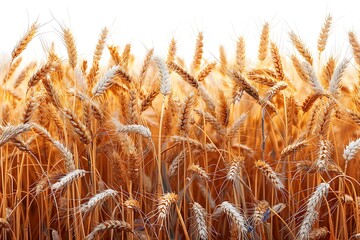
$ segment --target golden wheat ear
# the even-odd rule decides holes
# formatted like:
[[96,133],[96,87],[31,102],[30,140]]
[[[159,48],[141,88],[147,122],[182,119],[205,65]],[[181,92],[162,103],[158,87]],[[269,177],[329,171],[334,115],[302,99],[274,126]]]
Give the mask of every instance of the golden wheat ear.
[[19,41],[14,48],[11,55],[12,55],[12,61],[22,53],[26,48],[32,39],[33,39],[37,32],[39,27],[39,24],[36,22],[34,22],[30,27],[26,33],[24,35]]
[[63,33],[63,37],[67,50],[69,60],[69,64],[73,70],[75,68],[77,64],[78,57],[75,40],[71,31],[69,28],[64,28],[62,29]]
[[265,25],[264,23],[262,31],[261,33],[259,46],[258,51],[258,60],[261,62],[265,60],[267,56],[268,50],[269,41],[269,37],[270,27],[268,22],[265,22]]
[[201,63],[203,51],[203,45],[204,47],[203,40],[203,33],[201,32],[199,32],[197,37],[195,50],[192,63],[191,65],[191,69],[194,71],[195,71],[199,70]]
[[332,23],[332,16],[329,14],[326,18],[320,33],[319,35],[317,47],[319,56],[319,60],[320,59],[321,53],[325,50],[327,43],[328,38]]

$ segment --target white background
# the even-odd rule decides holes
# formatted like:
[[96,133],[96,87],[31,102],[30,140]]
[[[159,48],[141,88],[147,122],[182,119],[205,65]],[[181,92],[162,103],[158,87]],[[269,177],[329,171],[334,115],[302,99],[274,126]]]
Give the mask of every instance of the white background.
[[110,28],[109,44],[117,44],[121,48],[128,43],[132,43],[132,53],[142,58],[147,49],[154,47],[156,54],[165,57],[170,39],[174,37],[178,43],[178,54],[190,62],[193,53],[197,32],[204,31],[205,57],[217,59],[219,47],[222,43],[231,57],[237,37],[244,36],[246,40],[247,54],[252,59],[256,58],[260,32],[264,21],[269,21],[271,28],[271,39],[277,43],[282,49],[283,54],[289,55],[293,50],[289,43],[287,32],[294,30],[304,40],[311,50],[316,51],[317,38],[326,15],[330,13],[333,17],[333,25],[330,37],[330,47],[326,51],[325,55],[342,53],[351,57],[349,46],[347,42],[347,32],[352,29],[360,38],[360,1],[333,1],[327,0],[299,1],[262,1],[258,0],[234,1],[199,1],[192,0],[164,1],[158,0],[136,1],[128,0],[109,1],[105,0],[95,1],[77,1],[73,0],[49,1],[34,0],[30,1],[15,1],[7,0],[0,3],[0,53],[3,59],[10,54],[12,49],[31,23],[37,19],[42,25],[36,38],[24,53],[27,58],[40,60],[46,58],[43,49],[49,47],[51,42],[55,42],[57,50],[66,59],[65,47],[61,39],[60,32],[61,26],[70,27],[76,39],[80,58],[91,58],[99,34],[104,25]]

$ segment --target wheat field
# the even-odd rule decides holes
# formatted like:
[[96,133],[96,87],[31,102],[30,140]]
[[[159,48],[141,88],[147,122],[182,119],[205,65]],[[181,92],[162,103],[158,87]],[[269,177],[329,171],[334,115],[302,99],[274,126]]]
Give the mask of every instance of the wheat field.
[[[15,45],[9,61],[1,61],[0,197],[0,239],[277,239],[360,239],[360,169],[357,164],[360,156],[360,45],[356,33],[349,31],[347,40],[353,55],[348,58],[339,58],[332,49],[326,49],[333,19],[329,14],[319,28],[316,52],[310,52],[305,42],[293,31],[286,33],[294,51],[289,54],[281,53],[279,43],[271,39],[271,25],[265,22],[257,40],[259,45],[256,59],[248,59],[246,53],[246,38],[239,36],[233,58],[226,54],[222,45],[214,62],[203,57],[206,35],[200,32],[194,42],[193,62],[185,63],[174,39],[169,39],[169,46],[164,46],[166,56],[156,55],[157,49],[149,49],[145,56],[133,56],[130,43],[122,46],[108,44],[109,31],[106,27],[101,30],[91,59],[82,59],[77,52],[76,34],[67,27],[61,27],[59,42],[53,44],[66,46],[67,56],[59,56],[53,46],[45,50],[46,59],[23,59],[22,54],[41,29],[39,22],[33,23]],[[112,58],[103,65],[102,56],[107,51]]]

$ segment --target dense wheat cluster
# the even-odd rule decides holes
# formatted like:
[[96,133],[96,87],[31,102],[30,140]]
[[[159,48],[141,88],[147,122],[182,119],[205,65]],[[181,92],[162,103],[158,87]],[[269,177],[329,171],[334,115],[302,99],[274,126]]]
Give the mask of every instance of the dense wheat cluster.
[[[271,25],[265,22],[259,37],[258,59],[248,59],[246,55],[246,39],[239,36],[233,58],[220,46],[218,61],[209,61],[203,57],[206,35],[200,32],[194,44],[194,57],[192,63],[186,64],[177,51],[177,43],[173,38],[167,48],[167,56],[160,56],[151,48],[145,56],[135,56],[143,63],[135,65],[130,43],[121,47],[107,44],[109,32],[107,28],[101,30],[92,59],[82,59],[78,56],[75,36],[69,28],[62,26],[60,43],[66,47],[68,56],[59,56],[52,46],[46,51],[47,59],[22,59],[22,53],[37,35],[40,26],[36,21],[14,47],[9,63],[1,60],[0,201],[0,230],[2,239],[263,239],[360,239],[360,170],[358,166],[360,144],[360,44],[355,33],[349,32],[347,40],[354,55],[348,59],[339,58],[326,47],[333,18],[329,15],[320,29],[317,52],[312,54],[298,35],[292,31],[287,34],[294,48],[292,53],[284,55],[278,43],[271,39]],[[105,50],[110,53],[111,60],[103,65],[100,61]]]

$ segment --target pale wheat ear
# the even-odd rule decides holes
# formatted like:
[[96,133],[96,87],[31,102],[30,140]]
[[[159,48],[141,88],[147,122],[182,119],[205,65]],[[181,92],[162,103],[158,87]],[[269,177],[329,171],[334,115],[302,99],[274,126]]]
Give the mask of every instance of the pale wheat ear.
[[309,199],[307,203],[306,211],[305,216],[300,227],[298,234],[299,239],[308,239],[313,225],[317,220],[319,215],[318,209],[320,205],[322,200],[327,194],[330,187],[331,186],[327,183],[320,183]]
[[157,57],[155,57],[154,60],[156,62],[158,69],[159,73],[160,85],[160,91],[163,96],[166,96],[170,94],[171,90],[171,85],[170,74],[168,68],[166,64],[161,58]]
[[120,67],[119,66],[115,66],[111,68],[99,79],[99,80],[93,88],[91,94],[92,92],[93,97],[98,97],[104,94],[106,90],[110,88],[114,83],[114,81],[117,76],[117,74],[120,69]]
[[114,220],[107,220],[107,221],[99,223],[92,231],[89,235],[88,235],[83,239],[90,240],[91,240],[95,238],[96,236],[97,235],[107,230],[113,229],[125,232],[129,232],[133,234],[134,234],[134,231],[132,229],[130,224],[124,221]]
[[80,212],[84,215],[85,215],[95,208],[97,206],[101,204],[110,198],[114,198],[118,193],[118,192],[112,189],[107,189],[103,191],[99,193],[98,193],[92,197],[86,202],[81,205],[80,208]]
[[61,178],[56,182],[50,186],[51,190],[54,192],[58,191],[62,189],[69,184],[74,181],[80,178],[85,176],[86,172],[85,170],[81,169],[76,169],[72,171],[69,171],[66,175]]
[[204,240],[208,239],[208,232],[206,223],[207,219],[206,218],[207,214],[206,211],[199,203],[195,202],[192,205],[192,210],[194,214],[194,220],[197,232],[197,235],[199,239]]
[[157,212],[158,218],[157,216],[157,221],[162,225],[167,217],[169,216],[172,204],[176,204],[176,203],[178,199],[178,195],[174,193],[166,193],[160,197],[158,206],[157,207]]
[[246,225],[246,221],[244,217],[236,207],[231,203],[227,201],[224,201],[218,206],[212,215],[215,217],[218,217],[221,213],[225,213],[228,217],[236,226],[237,230],[239,233],[240,234],[246,236],[248,229]]

